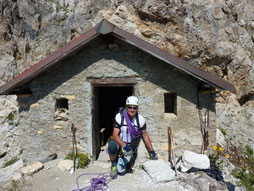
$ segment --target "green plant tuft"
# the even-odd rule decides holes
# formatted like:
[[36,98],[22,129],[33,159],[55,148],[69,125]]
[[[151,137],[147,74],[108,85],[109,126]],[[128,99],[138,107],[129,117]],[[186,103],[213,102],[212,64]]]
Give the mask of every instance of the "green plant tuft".
[[246,146],[245,146],[244,150],[244,154],[249,158],[253,158],[253,149],[248,145]]
[[238,168],[232,171],[232,175],[237,178],[239,179],[238,185],[241,186],[245,187],[248,191],[254,191],[254,186],[253,188],[254,182],[254,162],[253,149],[249,146],[248,145],[243,148],[240,148],[240,152],[237,153],[238,157]]
[[12,187],[11,191],[20,191],[20,188],[19,190],[18,185],[16,181],[14,180],[12,180],[11,183]]
[[13,121],[15,116],[17,113],[18,112],[14,111],[10,113],[9,114],[7,117],[7,118],[9,121]]
[[224,129],[220,127],[218,128],[224,136],[227,134],[225,129]]
[[232,175],[237,178],[240,179],[240,180],[237,185],[240,186],[242,186],[246,188],[246,190],[250,191],[254,191],[254,186],[253,188],[254,180],[254,175],[252,174],[248,171],[242,169],[240,170],[234,170],[232,171]]
[[223,160],[226,156],[227,159],[227,155],[225,155],[225,153],[224,148],[216,145],[214,146],[213,147],[214,152],[211,154],[209,156],[210,161],[214,163],[218,168],[222,170],[222,166]]
[[15,157],[14,157],[10,160],[5,163],[4,162],[3,168],[7,167],[13,164],[19,160],[19,157],[17,156]]
[[65,160],[73,160],[73,152],[69,152],[65,157]]
[[[91,161],[89,157],[89,154],[87,153],[78,152],[75,157],[76,160],[77,158],[76,162],[77,160],[77,166],[75,167],[80,168],[86,168],[90,162]],[[74,156],[72,151],[70,152],[66,155],[65,159],[73,160],[73,156]]]
[[254,191],[254,186],[253,188],[254,182],[254,162],[253,149],[249,146],[248,145],[244,147],[237,147],[234,145],[228,140],[227,139],[228,147],[226,150],[218,145],[213,146],[213,148],[214,152],[210,155],[209,154],[210,161],[214,162],[216,166],[222,170],[222,166],[221,165],[223,161],[226,157],[236,168],[231,173],[234,177],[239,179],[238,186],[244,187],[249,191]]
[[20,125],[19,124],[18,120],[16,123],[15,118],[16,113],[17,115],[17,111],[13,111],[10,113],[9,114],[6,118],[8,121],[9,125],[11,125],[12,127],[12,125],[16,126]]

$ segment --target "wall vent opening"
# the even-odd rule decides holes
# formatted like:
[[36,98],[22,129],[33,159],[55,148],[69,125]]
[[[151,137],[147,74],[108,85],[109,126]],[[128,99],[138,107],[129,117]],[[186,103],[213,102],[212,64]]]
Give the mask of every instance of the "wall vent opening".
[[164,93],[164,99],[165,113],[172,113],[176,115],[177,115],[177,94],[175,93]]
[[68,99],[62,98],[60,99],[56,99],[56,102],[55,109],[68,109],[66,110],[70,109],[68,107]]
[[68,121],[69,119],[69,114],[68,110],[69,108],[68,103],[68,99],[64,98],[59,98],[61,99],[56,99],[55,108],[55,117],[54,115],[55,120],[60,121]]

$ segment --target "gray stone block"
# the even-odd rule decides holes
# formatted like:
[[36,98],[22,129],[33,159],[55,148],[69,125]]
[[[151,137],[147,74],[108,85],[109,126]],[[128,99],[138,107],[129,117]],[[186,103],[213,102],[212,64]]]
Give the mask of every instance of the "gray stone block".
[[167,163],[162,160],[151,160],[146,162],[143,165],[144,170],[145,170],[152,179],[154,183],[155,182],[157,183],[160,182],[167,182],[175,179],[175,173]]

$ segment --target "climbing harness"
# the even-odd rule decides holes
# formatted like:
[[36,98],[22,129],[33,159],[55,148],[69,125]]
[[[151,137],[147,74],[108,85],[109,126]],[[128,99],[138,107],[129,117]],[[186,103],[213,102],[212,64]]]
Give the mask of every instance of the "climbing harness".
[[[106,172],[108,173],[87,173],[79,175],[76,180],[77,187],[78,188],[71,191],[93,191],[97,190],[102,191],[107,190],[108,186],[108,183],[113,179],[108,175],[106,175],[110,173]],[[90,179],[90,181],[91,185],[86,187],[82,188],[79,187],[79,178],[86,175],[99,175],[95,178]]]

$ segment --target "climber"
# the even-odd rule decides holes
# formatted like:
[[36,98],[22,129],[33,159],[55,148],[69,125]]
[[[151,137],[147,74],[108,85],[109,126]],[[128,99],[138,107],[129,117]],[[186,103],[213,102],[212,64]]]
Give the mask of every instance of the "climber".
[[135,160],[137,156],[137,151],[141,136],[149,152],[150,160],[158,160],[158,157],[154,150],[150,139],[148,134],[146,130],[146,123],[144,117],[137,113],[138,110],[139,102],[138,98],[134,96],[129,96],[126,101],[126,108],[122,109],[116,114],[115,119],[113,126],[113,136],[109,139],[108,143],[108,147],[109,157],[112,163],[111,168],[111,174],[110,174],[112,178],[116,178],[117,174],[124,175],[127,171],[131,171],[133,166],[134,166]]

